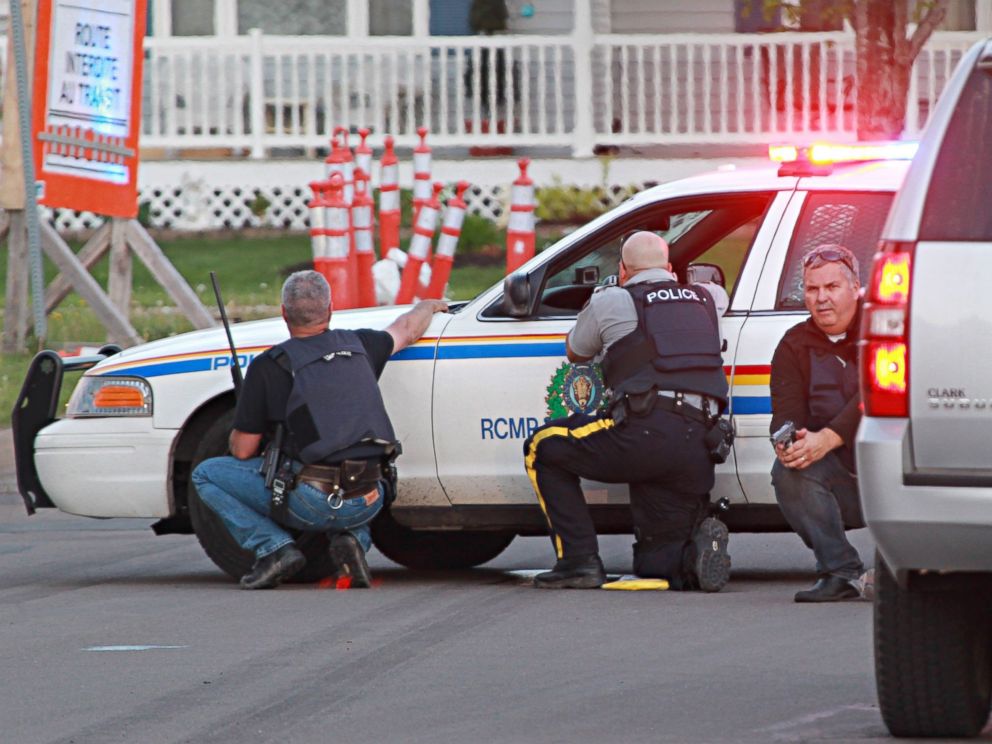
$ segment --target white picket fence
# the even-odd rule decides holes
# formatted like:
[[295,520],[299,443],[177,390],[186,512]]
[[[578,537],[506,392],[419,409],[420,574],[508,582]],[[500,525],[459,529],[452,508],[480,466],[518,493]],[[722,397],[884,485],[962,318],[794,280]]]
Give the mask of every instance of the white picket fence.
[[[434,37],[284,37],[253,32],[236,38],[182,37],[147,39],[143,93],[142,146],[171,149],[235,148],[260,159],[278,148],[325,148],[335,126],[371,128],[375,139],[391,132],[401,146],[415,144],[417,126],[428,126],[433,146],[564,146],[583,157],[602,145],[745,143],[821,138],[854,139],[856,121],[856,77],[853,35],[842,33],[623,35],[580,33],[556,36]],[[935,33],[914,65],[906,126],[907,136],[917,135],[962,53],[983,34],[970,32]]]

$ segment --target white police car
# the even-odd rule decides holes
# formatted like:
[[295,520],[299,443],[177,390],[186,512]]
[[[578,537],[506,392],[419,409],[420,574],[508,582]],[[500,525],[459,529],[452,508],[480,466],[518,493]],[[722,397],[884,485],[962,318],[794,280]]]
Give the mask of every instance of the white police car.
[[[373,535],[379,550],[407,567],[470,567],[495,557],[517,534],[541,534],[546,526],[523,467],[522,440],[547,418],[593,409],[602,401],[603,383],[591,367],[568,365],[563,339],[592,290],[616,271],[621,239],[634,229],[658,230],[671,245],[671,259],[680,277],[691,263],[716,265],[724,278],[731,302],[722,326],[731,415],[737,438],[731,458],[718,468],[713,500],[726,498],[732,506],[725,516],[732,529],[755,531],[787,529],[773,497],[769,476],[773,452],[768,441],[770,406],[768,383],[772,352],[786,330],[804,317],[800,256],[821,243],[844,243],[868,265],[907,162],[905,148],[810,147],[806,156],[779,169],[729,170],[652,187],[557,242],[502,283],[436,317],[422,341],[394,356],[380,384],[404,453],[399,460],[400,494],[389,512],[374,523]],[[33,363],[14,417],[19,486],[29,510],[45,506],[92,517],[156,517],[155,532],[195,532],[209,555],[224,570],[239,576],[249,568],[251,557],[241,553],[211,515],[201,506],[188,476],[198,460],[224,452],[234,401],[229,366],[231,359],[223,329],[195,332],[76,363],[87,368],[62,418],[54,420],[64,362],[45,351]],[[588,482],[583,485],[601,532],[630,532],[626,487]],[[281,319],[235,324],[233,333],[242,364],[288,335]],[[384,327],[403,310],[400,307],[336,312],[331,323],[337,327]],[[302,538],[310,561],[308,578],[325,570],[323,536]],[[796,160],[796,148],[777,159]]]

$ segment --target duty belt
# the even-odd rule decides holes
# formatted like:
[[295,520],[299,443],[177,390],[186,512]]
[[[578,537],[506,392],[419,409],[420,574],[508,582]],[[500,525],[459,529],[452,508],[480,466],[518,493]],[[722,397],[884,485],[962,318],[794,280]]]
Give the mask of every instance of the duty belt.
[[328,495],[334,495],[340,493],[347,494],[357,491],[366,489],[368,485],[383,478],[382,468],[378,462],[362,460],[346,460],[335,466],[313,465],[303,465],[297,476],[297,480],[307,484]]
[[[686,402],[685,396],[674,391],[658,391],[654,408],[677,413],[685,417],[707,425],[711,424],[716,416]],[[708,408],[711,404],[708,398],[700,398]]]

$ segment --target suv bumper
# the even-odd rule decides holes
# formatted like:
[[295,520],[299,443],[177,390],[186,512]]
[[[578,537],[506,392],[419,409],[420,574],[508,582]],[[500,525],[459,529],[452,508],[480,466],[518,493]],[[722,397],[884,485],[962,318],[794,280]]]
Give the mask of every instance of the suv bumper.
[[893,572],[924,569],[940,571],[992,571],[992,488],[938,485],[906,485],[906,476],[912,469],[908,419],[865,418],[860,425],[856,443],[860,496],[865,519],[882,555]]

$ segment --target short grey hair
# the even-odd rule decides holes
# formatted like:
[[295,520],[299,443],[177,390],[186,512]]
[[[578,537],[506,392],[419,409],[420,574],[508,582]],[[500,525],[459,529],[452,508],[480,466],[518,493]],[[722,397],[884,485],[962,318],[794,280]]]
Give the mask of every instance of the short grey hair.
[[836,263],[840,265],[852,284],[859,282],[860,269],[858,260],[854,253],[844,246],[839,244],[821,244],[807,253],[803,258],[803,278],[807,270],[817,268],[828,263]]
[[313,270],[304,270],[292,273],[286,280],[282,288],[281,299],[288,324],[292,326],[306,326],[321,322],[325,319],[331,300],[330,286],[322,274]]

